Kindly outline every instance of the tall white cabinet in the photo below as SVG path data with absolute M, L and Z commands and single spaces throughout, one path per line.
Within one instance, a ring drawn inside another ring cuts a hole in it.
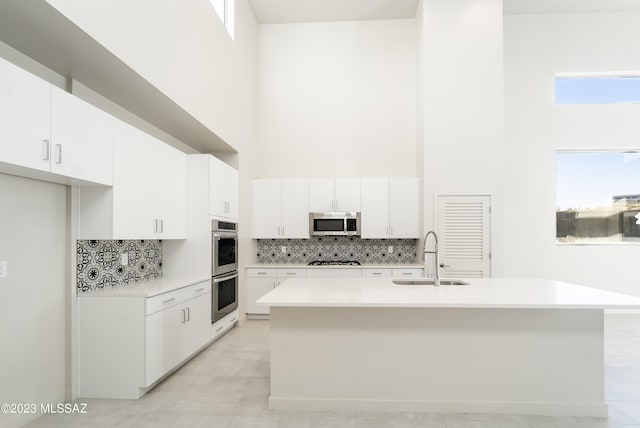
M 121 121 L 116 120 L 114 130 L 114 188 L 82 188 L 79 192 L 80 219 L 79 224 L 79 239 L 186 239 L 187 217 L 187 161 L 186 154 Z
M 305 179 L 255 179 L 253 183 L 253 239 L 298 239 L 309 238 L 309 181 Z
M 361 190 L 362 215 L 361 220 L 361 237 L 367 239 L 418 239 L 420 234 L 419 219 L 419 179 L 412 177 L 405 178 L 401 177 L 378 177 L 374 178 L 363 178 Z

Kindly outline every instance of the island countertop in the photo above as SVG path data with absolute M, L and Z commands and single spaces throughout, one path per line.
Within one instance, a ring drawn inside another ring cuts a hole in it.
M 375 307 L 394 308 L 482 308 L 581 309 L 640 309 L 640 298 L 623 294 L 554 280 L 521 278 L 480 278 L 464 279 L 470 285 L 458 286 L 443 285 L 437 288 L 431 285 L 397 285 L 392 282 L 392 278 L 291 278 L 272 290 L 257 301 L 257 304 L 274 307 L 354 307 L 370 308 Z

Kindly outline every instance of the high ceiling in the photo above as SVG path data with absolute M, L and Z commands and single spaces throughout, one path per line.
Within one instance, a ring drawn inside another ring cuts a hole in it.
M 249 0 L 257 20 L 260 24 L 279 23 L 343 21 L 414 18 L 419 0 Z M 552 13 L 628 11 L 640 11 L 640 0 L 504 0 L 504 6 L 505 14 Z

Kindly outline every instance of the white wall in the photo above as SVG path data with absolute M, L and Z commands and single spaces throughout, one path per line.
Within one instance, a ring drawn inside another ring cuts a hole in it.
M 258 94 L 259 118 L 257 155 L 260 161 L 256 168 L 256 177 L 291 177 L 416 175 L 416 129 L 416 60 L 415 20 L 403 20 L 260 25 L 259 30 L 259 77 Z
M 0 174 L 0 194 L 2 198 L 0 205 L 0 260 L 8 261 L 8 277 L 0 279 L 0 342 L 2 350 L 0 354 L 0 403 L 36 403 L 38 414 L 0 415 L 0 426 L 21 426 L 25 421 L 38 417 L 40 403 L 63 403 L 65 398 L 65 265 L 67 244 L 66 235 L 66 190 L 64 186 Z
M 493 209 L 491 230 L 492 276 L 502 276 L 503 246 L 502 211 L 504 156 L 503 48 L 502 0 L 462 0 L 453 2 L 438 0 L 422 0 L 418 9 L 421 14 L 416 18 L 422 20 L 422 115 L 421 119 L 424 171 L 424 230 L 435 229 L 434 200 L 436 194 L 471 194 L 490 195 Z
M 640 259 L 640 246 L 556 246 L 555 241 L 555 150 L 562 148 L 640 148 L 639 105 L 554 106 L 554 72 L 571 72 L 640 70 L 640 56 L 637 43 L 640 38 L 640 12 L 610 13 L 524 15 L 505 16 L 506 155 L 509 162 L 506 180 L 505 253 L 505 275 L 546 277 L 640 295 L 640 287 L 637 280 L 637 266 Z

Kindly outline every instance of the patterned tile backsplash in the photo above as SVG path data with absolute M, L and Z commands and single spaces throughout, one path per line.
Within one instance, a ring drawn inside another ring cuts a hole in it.
M 257 241 L 257 263 L 274 264 L 284 263 L 299 264 L 306 264 L 311 261 L 318 260 L 327 261 L 334 260 L 356 260 L 364 264 L 412 264 L 417 262 L 417 254 L 416 250 L 417 240 L 413 239 L 362 239 L 358 237 L 340 236 L 328 236 L 324 237 L 313 237 L 309 239 L 274 239 Z M 393 253 L 388 252 L 388 246 L 393 246 Z M 282 247 L 286 247 L 286 253 L 281 252 Z
M 140 281 L 162 277 L 162 259 L 163 253 L 162 240 L 77 240 L 77 292 L 83 292 L 98 289 L 131 284 Z M 129 261 L 126 266 L 121 263 L 122 257 L 126 253 Z

